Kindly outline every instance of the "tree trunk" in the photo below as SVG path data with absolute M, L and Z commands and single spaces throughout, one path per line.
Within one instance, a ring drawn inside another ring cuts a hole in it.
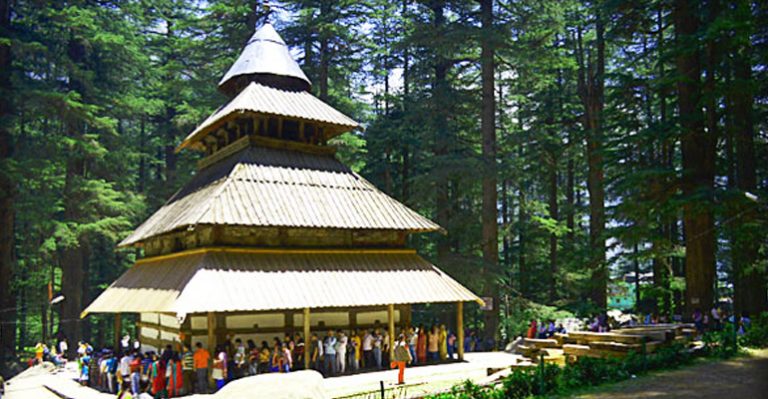
M 482 143 L 482 154 L 484 170 L 482 181 L 482 246 L 484 270 L 484 295 L 493 299 L 493 308 L 485 313 L 485 323 L 487 338 L 493 339 L 495 343 L 499 322 L 499 307 L 498 288 L 496 282 L 499 258 L 498 253 L 498 232 L 496 146 L 496 125 L 495 74 L 493 40 L 493 0 L 481 0 L 481 17 L 482 21 L 481 40 L 482 45 L 481 56 L 482 98 L 481 121 Z
M 568 155 L 566 177 L 566 226 L 568 230 L 567 235 L 567 245 L 569 249 L 573 249 L 575 242 L 575 213 L 576 209 L 575 194 L 575 174 L 574 145 L 575 147 L 573 129 L 569 129 L 568 136 Z
M 520 293 L 524 298 L 529 298 L 531 293 L 530 280 L 528 269 L 526 247 L 527 242 L 526 231 L 526 227 L 528 224 L 528 214 L 526 193 L 527 187 L 526 181 L 524 175 L 518 177 L 518 250 L 519 254 L 518 261 L 518 266 Z M 524 145 L 521 141 L 518 146 L 518 157 L 524 160 Z M 518 117 L 521 132 L 524 125 L 523 117 Z
M 583 121 L 587 135 L 587 161 L 588 167 L 587 184 L 590 210 L 589 231 L 590 257 L 589 266 L 591 270 L 590 295 L 593 304 L 601 309 L 605 309 L 607 305 L 607 286 L 606 253 L 604 232 L 605 226 L 605 199 L 603 153 L 603 137 L 602 114 L 604 106 L 604 77 L 605 61 L 604 18 L 597 9 L 595 27 L 596 34 L 595 45 L 595 56 L 584 48 L 581 29 L 578 30 L 577 35 L 578 90 L 584 109 Z
M 12 138 L 8 123 L 12 114 L 12 106 L 13 90 L 10 77 L 12 64 L 11 59 L 12 54 L 10 42 L 0 41 L 0 72 L 0 363 L 8 356 L 13 356 L 15 352 L 16 324 L 16 304 L 15 297 L 11 291 L 10 283 L 13 276 L 14 246 L 14 225 L 15 221 L 14 200 L 15 184 L 8 168 L 12 154 Z M 7 35 L 10 31 L 10 0 L 0 0 L 0 31 Z
M 558 195 L 557 183 L 558 179 L 556 155 L 550 151 L 550 159 L 548 163 L 548 174 L 549 202 L 548 206 L 549 216 L 552 220 L 558 221 L 559 215 L 557 195 Z M 557 299 L 557 284 L 556 284 L 558 269 L 558 236 L 554 232 L 549 235 L 549 299 L 550 303 L 554 303 Z
M 685 231 L 686 253 L 685 266 L 686 288 L 686 311 L 689 316 L 697 307 L 705 311 L 711 307 L 714 301 L 715 253 L 714 217 L 712 207 L 712 193 L 715 169 L 715 138 L 705 132 L 700 104 L 701 94 L 700 69 L 699 61 L 700 51 L 697 44 L 694 40 L 699 28 L 698 18 L 693 7 L 688 0 L 674 0 L 673 17 L 679 49 L 675 61 L 679 78 L 677 82 L 678 104 L 682 134 L 681 141 L 683 166 L 682 177 L 682 192 L 688 198 L 683 207 L 683 222 Z
M 60 254 L 62 269 L 62 291 L 65 299 L 62 303 L 62 316 L 60 322 L 60 329 L 71 343 L 82 339 L 82 324 L 80 318 L 80 313 L 83 309 L 83 303 L 82 299 L 84 274 L 84 259 L 82 241 L 83 237 L 77 237 L 77 243 L 67 243 L 65 247 L 61 249 Z M 68 136 L 75 142 L 71 147 L 67 155 L 63 198 L 64 210 L 64 221 L 69 224 L 77 224 L 81 222 L 82 216 L 82 192 L 87 161 L 80 147 L 85 128 L 83 123 L 74 119 L 67 121 L 66 127 Z M 71 37 L 68 44 L 68 55 L 73 64 L 83 69 L 87 56 L 88 46 L 84 39 Z M 83 99 L 87 98 L 84 84 L 74 76 L 70 76 L 69 89 L 80 94 Z M 71 353 L 74 354 L 75 345 L 70 345 Z
M 400 137 L 401 143 L 402 160 L 401 169 L 401 200 L 404 204 L 408 204 L 410 195 L 410 151 L 407 137 Z M 402 76 L 403 94 L 402 106 L 404 115 L 408 114 L 410 87 L 410 56 L 409 47 L 407 44 L 403 50 L 403 72 Z M 402 4 L 401 17 L 405 20 L 407 16 L 407 9 L 409 0 L 403 0 Z
M 169 189 L 175 190 L 176 182 L 177 160 L 177 155 L 175 151 L 176 143 L 176 128 L 173 120 L 176 115 L 176 108 L 168 102 L 165 108 L 164 120 L 166 139 L 164 148 L 165 170 L 165 187 Z M 169 20 L 166 23 L 168 27 L 166 34 L 167 40 L 171 43 L 174 35 L 173 22 Z M 173 62 L 176 58 L 175 52 L 171 49 L 165 64 Z M 169 82 L 178 79 L 173 74 L 169 74 L 166 78 Z M 167 101 L 175 97 L 169 93 L 165 93 L 168 97 Z
M 80 314 L 83 309 L 83 297 L 84 263 L 83 248 L 79 244 L 63 248 L 60 255 L 62 268 L 62 292 L 65 297 L 61 304 L 62 313 L 59 328 L 72 344 L 82 339 L 82 324 L 80 318 Z M 78 210 L 80 203 L 77 184 L 82 183 L 79 174 L 82 169 L 83 160 L 78 155 L 69 155 L 73 158 L 67 162 L 65 185 L 65 221 L 77 223 L 81 216 Z M 75 345 L 70 345 L 70 355 L 74 355 Z
M 139 161 L 137 185 L 137 193 L 144 193 L 146 188 L 147 165 L 146 158 L 146 142 L 145 115 L 142 114 L 140 118 L 139 141 L 139 147 L 138 151 L 139 155 Z
M 328 100 L 328 86 L 330 57 L 329 48 L 330 33 L 326 31 L 329 29 L 324 27 L 319 31 L 320 51 L 320 63 L 318 77 L 319 95 L 320 99 L 327 102 Z M 321 18 L 325 19 L 329 18 L 331 3 L 323 1 L 320 8 Z
M 447 75 L 449 64 L 443 55 L 438 55 L 434 65 L 434 83 L 432 97 L 435 134 L 434 154 L 437 159 L 437 163 L 441 164 L 448 153 L 449 137 L 446 104 L 447 91 L 448 86 Z M 436 222 L 445 229 L 448 225 L 450 216 L 449 187 L 449 180 L 447 174 L 443 171 L 438 171 L 436 178 Z M 445 24 L 444 1 L 436 1 L 430 4 L 433 16 L 433 25 L 436 31 L 442 30 Z M 444 236 L 439 236 L 437 244 L 437 258 L 440 263 L 446 262 L 450 251 L 450 240 Z
M 739 192 L 739 205 L 738 210 L 739 218 L 735 223 L 740 231 L 734 237 L 733 250 L 735 255 L 733 261 L 734 273 L 739 284 L 735 286 L 735 299 L 736 309 L 747 313 L 753 317 L 768 309 L 768 300 L 766 296 L 766 273 L 764 268 L 758 265 L 760 234 L 759 227 L 755 222 L 759 217 L 755 204 L 746 201 L 741 192 L 754 193 L 757 187 L 757 181 L 754 136 L 755 136 L 753 110 L 754 105 L 753 82 L 751 71 L 752 49 L 748 42 L 736 49 L 733 59 L 735 95 L 729 104 L 732 108 L 736 166 L 736 185 Z M 741 1 L 738 6 L 743 15 L 749 15 L 749 1 Z
M 633 246 L 633 250 L 634 258 L 633 262 L 635 277 L 634 288 L 635 286 L 635 312 L 640 314 L 640 308 L 639 308 L 641 300 L 640 283 L 640 264 L 638 256 L 638 245 L 636 242 Z

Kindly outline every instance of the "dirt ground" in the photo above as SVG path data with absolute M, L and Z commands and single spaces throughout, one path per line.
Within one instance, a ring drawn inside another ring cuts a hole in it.
M 709 362 L 677 370 L 663 372 L 619 383 L 594 392 L 577 396 L 582 399 L 680 398 L 727 399 L 768 399 L 768 348 L 757 351 L 751 351 L 749 356 L 745 356 L 725 361 Z

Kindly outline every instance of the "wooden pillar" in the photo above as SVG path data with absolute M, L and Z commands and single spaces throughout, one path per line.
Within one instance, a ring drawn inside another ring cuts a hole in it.
M 389 304 L 387 309 L 388 313 L 388 320 L 389 342 L 390 361 L 394 359 L 394 352 L 395 334 L 394 311 L 394 304 Z
M 312 354 L 310 351 L 311 346 L 310 331 L 311 322 L 310 321 L 310 308 L 304 308 L 303 320 L 304 338 L 304 362 L 305 370 L 310 370 L 310 362 Z
M 460 361 L 464 361 L 464 327 L 463 302 L 457 302 L 457 339 L 458 343 L 457 348 L 458 358 Z
M 216 346 L 216 327 L 217 321 L 215 312 L 207 312 L 207 338 L 208 350 L 210 353 L 212 359 L 216 358 L 217 354 L 215 350 Z M 210 386 L 213 382 L 212 372 L 209 372 L 209 384 Z
M 121 332 L 122 328 L 121 315 L 120 313 L 114 313 L 114 335 L 115 353 L 121 350 Z

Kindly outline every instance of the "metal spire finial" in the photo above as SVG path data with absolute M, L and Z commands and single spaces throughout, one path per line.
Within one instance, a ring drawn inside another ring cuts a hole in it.
M 269 0 L 263 0 L 263 4 L 262 6 L 265 14 L 264 19 L 265 23 L 269 23 L 269 18 L 272 11 L 271 8 L 271 4 L 270 6 Z

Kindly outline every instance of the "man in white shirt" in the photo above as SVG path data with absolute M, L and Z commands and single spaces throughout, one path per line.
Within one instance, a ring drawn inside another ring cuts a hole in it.
M 133 359 L 129 353 L 126 353 L 120 360 L 118 371 L 122 377 L 122 381 L 130 381 L 130 364 Z
M 409 330 L 408 341 L 408 346 L 409 352 L 412 358 L 412 364 L 417 364 L 417 359 L 416 352 L 418 341 L 418 334 L 414 328 L 410 326 Z
M 344 331 L 339 330 L 337 343 L 336 354 L 337 370 L 339 374 L 343 374 L 345 372 L 346 358 L 347 347 L 348 341 L 348 337 L 342 332 Z
M 68 344 L 66 338 L 63 338 L 59 343 L 59 352 L 62 356 L 62 357 L 66 359 L 67 357 L 68 348 Z
M 363 354 L 363 360 L 364 364 L 363 367 L 368 368 L 372 368 L 374 363 L 373 356 L 373 337 L 370 331 L 366 330 L 363 340 L 362 344 Z

